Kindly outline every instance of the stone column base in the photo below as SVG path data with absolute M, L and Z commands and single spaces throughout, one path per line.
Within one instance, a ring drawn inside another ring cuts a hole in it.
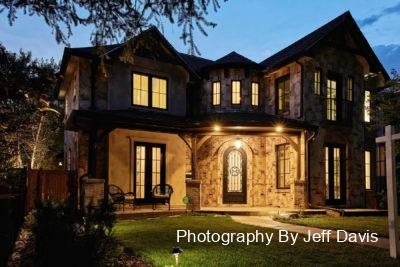
M 197 211 L 200 210 L 200 187 L 201 181 L 199 180 L 193 180 L 187 179 L 186 182 L 186 194 L 189 198 L 189 203 L 188 208 L 193 211 Z
M 307 195 L 306 182 L 304 181 L 295 181 L 294 186 L 294 207 L 297 208 L 307 208 L 307 198 L 306 193 Z
M 98 207 L 100 203 L 104 196 L 104 179 L 83 179 L 82 182 L 82 186 L 83 202 L 84 206 L 88 206 L 90 205 L 96 207 Z

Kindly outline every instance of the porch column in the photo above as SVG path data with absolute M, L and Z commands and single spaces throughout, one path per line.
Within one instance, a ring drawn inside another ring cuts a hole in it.
M 294 192 L 295 195 L 294 200 L 295 201 L 294 206 L 298 208 L 305 208 L 307 204 L 307 188 L 305 179 L 306 175 L 305 158 L 305 134 L 302 130 L 298 139 L 297 163 L 297 179 L 294 184 L 295 189 Z
M 198 179 L 197 168 L 197 136 L 195 135 L 193 135 L 191 139 L 191 146 L 192 164 L 192 178 L 193 180 L 197 180 Z
M 199 179 L 197 165 L 197 137 L 196 135 L 192 135 L 191 140 L 191 154 L 192 158 L 191 167 L 192 175 L 191 179 L 187 179 L 186 182 L 186 193 L 189 198 L 190 203 L 189 204 L 189 209 L 194 210 L 200 210 L 200 186 L 201 182 Z

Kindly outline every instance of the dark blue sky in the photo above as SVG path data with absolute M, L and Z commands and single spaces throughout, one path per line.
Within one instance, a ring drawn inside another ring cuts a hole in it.
M 208 37 L 196 33 L 196 41 L 203 57 L 216 59 L 234 50 L 258 62 L 283 48 L 344 12 L 350 10 L 370 44 L 375 50 L 387 69 L 394 67 L 400 68 L 400 1 L 384 0 L 349 0 L 321 1 L 302 0 L 294 1 L 286 0 L 274 1 L 252 0 L 231 0 L 227 2 L 221 2 L 221 9 L 216 13 L 210 13 L 209 19 L 219 24 L 215 29 L 208 29 Z M 58 61 L 62 55 L 63 45 L 56 43 L 50 29 L 41 18 L 24 16 L 21 12 L 15 24 L 11 28 L 8 24 L 5 14 L 0 14 L 0 40 L 8 49 L 16 51 L 20 49 L 32 51 L 35 57 L 54 58 Z M 186 52 L 187 49 L 179 38 L 180 30 L 177 26 L 164 23 L 164 33 L 167 38 L 179 51 Z M 90 46 L 90 29 L 81 27 L 75 29 L 70 41 L 72 47 Z

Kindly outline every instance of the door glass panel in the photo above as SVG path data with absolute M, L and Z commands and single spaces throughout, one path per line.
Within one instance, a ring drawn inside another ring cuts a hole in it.
M 242 157 L 241 153 L 237 150 L 232 150 L 228 155 L 228 186 L 227 191 L 230 192 L 242 192 Z
M 136 178 L 135 176 L 136 182 L 136 186 L 135 190 L 137 199 L 141 199 L 145 198 L 145 163 L 146 165 L 145 157 L 146 147 L 144 146 L 137 146 L 136 149 Z
M 341 188 L 340 181 L 340 148 L 333 148 L 333 161 L 334 167 L 333 171 L 334 179 L 334 197 L 335 199 L 339 199 L 341 198 L 340 189 Z
M 160 184 L 161 170 L 161 148 L 159 147 L 153 147 L 152 150 L 152 187 L 158 184 Z
M 326 192 L 326 199 L 330 199 L 329 188 L 329 148 L 327 147 L 325 147 L 325 172 Z

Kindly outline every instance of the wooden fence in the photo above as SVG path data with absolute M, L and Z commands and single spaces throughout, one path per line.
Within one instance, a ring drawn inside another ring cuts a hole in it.
M 78 181 L 77 177 L 76 172 L 72 171 L 58 170 L 34 170 L 30 169 L 27 173 L 27 182 L 26 201 L 25 212 L 27 213 L 34 208 L 36 200 L 53 200 L 57 201 L 62 200 L 67 201 L 76 207 L 78 198 Z

